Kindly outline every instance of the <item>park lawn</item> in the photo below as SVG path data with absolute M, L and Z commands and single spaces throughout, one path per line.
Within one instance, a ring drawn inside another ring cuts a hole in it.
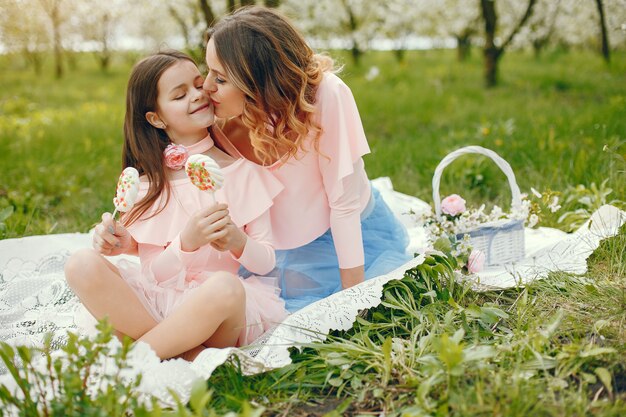
M 431 176 L 439 160 L 456 147 L 473 144 L 493 149 L 511 164 L 523 193 L 531 188 L 563 191 L 569 186 L 600 184 L 606 179 L 614 191 L 612 198 L 626 200 L 622 160 L 626 154 L 626 57 L 616 54 L 610 69 L 591 53 L 568 54 L 555 53 L 537 59 L 524 54 L 505 54 L 501 67 L 501 86 L 488 90 L 482 87 L 481 63 L 478 51 L 466 63 L 457 63 L 452 51 L 421 51 L 408 53 L 405 63 L 397 63 L 390 53 L 379 52 L 366 55 L 360 67 L 351 66 L 346 55 L 339 55 L 337 61 L 346 63 L 341 75 L 354 92 L 372 151 L 365 159 L 369 177 L 390 176 L 397 190 L 431 202 Z M 129 59 L 118 59 L 108 73 L 102 74 L 88 55 L 78 60 L 81 65 L 60 81 L 53 79 L 51 69 L 38 76 L 6 57 L 0 58 L 0 161 L 3 179 L 0 183 L 0 209 L 13 205 L 15 212 L 5 222 L 0 238 L 79 231 L 84 233 L 97 221 L 101 212 L 111 210 L 117 176 L 120 172 L 125 85 L 129 72 Z M 485 201 L 506 204 L 509 199 L 506 181 L 495 166 L 483 158 L 466 157 L 445 171 L 442 181 L 442 194 L 458 192 L 474 203 Z M 369 82 L 365 77 L 372 65 L 380 68 L 380 75 Z M 602 151 L 606 144 L 612 152 Z
M 403 282 L 388 285 L 382 306 L 371 310 L 349 331 L 335 334 L 328 342 L 293 353 L 294 365 L 254 377 L 243 377 L 235 364 L 222 365 L 208 381 L 214 395 L 209 407 L 220 414 L 232 410 L 245 415 L 252 408 L 283 416 L 361 414 L 386 411 L 386 415 L 615 415 L 626 414 L 626 232 L 618 236 L 605 242 L 590 260 L 590 270 L 584 277 L 555 273 L 546 280 L 521 289 L 477 294 L 455 285 L 450 298 L 443 295 L 426 300 L 416 283 L 447 278 L 409 273 Z M 552 52 L 538 58 L 519 52 L 503 56 L 499 87 L 487 90 L 482 86 L 480 53 L 476 50 L 468 62 L 457 63 L 453 51 L 414 51 L 400 64 L 387 52 L 368 52 L 359 68 L 349 64 L 348 55 L 336 54 L 346 64 L 341 74 L 355 95 L 373 153 L 365 157 L 369 177 L 390 176 L 396 189 L 431 202 L 431 176 L 439 160 L 455 148 L 473 143 L 495 150 L 512 165 L 522 192 L 553 190 L 562 193 L 563 211 L 591 210 L 605 202 L 626 200 L 626 56 L 615 53 L 609 68 L 595 54 Z M 102 211 L 111 211 L 116 180 L 120 170 L 124 92 L 130 61 L 120 58 L 108 73 L 100 73 L 88 56 L 81 57 L 78 68 L 61 81 L 53 80 L 51 69 L 37 77 L 15 60 L 0 57 L 0 162 L 2 169 L 0 200 L 0 238 L 90 230 Z M 486 158 L 463 157 L 447 169 L 442 179 L 442 194 L 461 193 L 472 204 L 491 202 L 506 206 L 510 196 L 505 178 Z M 558 223 L 560 212 L 544 214 L 544 225 L 567 229 L 573 222 Z M 381 75 L 369 81 L 366 76 L 373 65 L 379 68 Z

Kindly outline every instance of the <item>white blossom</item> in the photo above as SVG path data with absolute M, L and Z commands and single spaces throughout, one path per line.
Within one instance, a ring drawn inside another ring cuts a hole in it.
M 367 74 L 366 73 L 365 78 L 367 81 L 371 81 L 378 77 L 380 74 L 380 69 L 376 66 L 371 66 Z
M 542 194 L 534 188 L 532 187 L 531 187 L 531 191 L 533 194 L 535 196 L 540 199 L 541 197 L 542 199 Z
M 553 197 L 548 207 L 551 211 L 553 214 L 561 208 L 561 205 L 558 204 L 559 200 L 558 196 L 553 196 Z

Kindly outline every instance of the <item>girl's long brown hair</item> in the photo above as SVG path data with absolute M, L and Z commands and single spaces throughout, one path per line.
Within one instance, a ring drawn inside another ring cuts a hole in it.
M 287 19 L 276 11 L 263 7 L 254 6 L 242 8 L 220 20 L 208 33 L 208 37 L 214 39 L 217 56 L 224 67 L 228 77 L 246 96 L 242 120 L 244 124 L 250 131 L 251 142 L 256 155 L 263 163 L 267 163 L 295 156 L 309 134 L 313 134 L 314 146 L 317 151 L 321 129 L 313 119 L 315 108 L 315 94 L 325 71 L 333 70 L 333 61 L 328 57 L 315 54 L 301 35 Z
M 157 111 L 158 82 L 164 72 L 178 62 L 187 60 L 195 63 L 192 58 L 181 52 L 173 50 L 167 50 L 155 54 L 143 59 L 134 66 L 127 85 L 126 108 L 124 123 L 124 140 L 122 156 L 123 169 L 130 166 L 137 168 L 140 175 L 146 175 L 149 181 L 149 188 L 145 197 L 135 205 L 133 209 L 123 216 L 123 223 L 127 226 L 131 224 L 144 214 L 155 202 L 161 193 L 166 192 L 165 205 L 169 201 L 170 191 L 163 160 L 163 152 L 170 141 L 164 130 L 155 128 L 146 120 L 146 112 Z M 164 204 L 157 212 L 163 209 Z

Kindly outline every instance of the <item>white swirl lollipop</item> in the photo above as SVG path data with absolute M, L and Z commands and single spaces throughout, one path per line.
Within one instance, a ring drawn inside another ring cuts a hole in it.
M 185 165 L 185 171 L 191 182 L 198 188 L 203 191 L 209 191 L 215 202 L 214 192 L 222 188 L 224 180 L 224 177 L 221 169 L 217 163 L 210 157 L 202 154 L 197 154 L 189 157 Z
M 139 188 L 139 173 L 134 167 L 127 167 L 122 172 L 118 180 L 116 195 L 113 200 L 115 207 L 112 217 L 115 218 L 116 212 L 127 212 L 132 209 L 137 199 Z

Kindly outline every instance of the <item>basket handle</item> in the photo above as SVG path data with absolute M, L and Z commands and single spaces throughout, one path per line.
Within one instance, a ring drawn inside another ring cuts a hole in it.
M 441 203 L 439 189 L 441 176 L 445 168 L 459 156 L 467 154 L 479 154 L 490 157 L 504 173 L 507 177 L 512 194 L 512 206 L 515 208 L 521 208 L 521 195 L 520 190 L 516 182 L 515 176 L 508 162 L 501 158 L 498 154 L 491 150 L 478 146 L 466 146 L 458 149 L 450 153 L 442 159 L 436 168 L 432 179 L 433 195 L 433 199 L 435 207 L 435 212 L 437 216 L 441 216 Z

